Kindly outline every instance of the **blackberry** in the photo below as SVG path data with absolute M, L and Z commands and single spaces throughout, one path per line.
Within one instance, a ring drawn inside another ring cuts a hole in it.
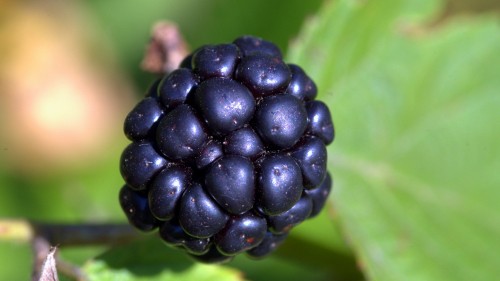
M 245 157 L 232 155 L 227 155 L 214 162 L 208 169 L 205 174 L 205 188 L 220 206 L 226 211 L 231 214 L 241 214 L 252 209 L 254 204 L 255 192 L 254 167 L 251 161 Z
M 203 80 L 211 77 L 230 77 L 234 71 L 235 67 L 240 56 L 238 47 L 233 44 L 221 44 L 219 45 L 208 45 L 201 48 L 193 54 L 192 61 L 192 68 Z
M 160 220 L 171 220 L 175 215 L 176 208 L 180 198 L 190 183 L 191 173 L 189 169 L 181 166 L 173 166 L 164 169 L 157 174 L 149 186 L 149 203 L 150 209 L 153 215 Z
M 183 68 L 175 70 L 167 76 L 161 79 L 157 87 L 156 94 L 160 98 L 161 102 L 167 110 L 172 109 L 178 105 L 184 103 L 188 95 L 191 91 L 197 87 L 197 78 L 191 70 Z
M 291 155 L 296 161 L 300 167 L 302 172 L 304 188 L 308 189 L 317 187 L 318 185 L 322 183 L 326 175 L 326 169 L 327 153 L 325 145 L 319 138 L 307 136 L 299 146 L 291 151 Z
M 288 233 L 282 234 L 275 234 L 271 232 L 268 231 L 265 236 L 264 238 L 259 245 L 247 251 L 247 253 L 250 257 L 255 258 L 260 258 L 265 256 L 272 252 L 280 245 L 284 242 L 288 235 Z
M 194 182 L 184 193 L 179 203 L 178 215 L 180 224 L 184 231 L 190 235 L 197 238 L 207 238 L 212 236 L 222 230 L 229 219 L 229 215 L 223 211 L 223 210 L 207 193 L 201 184 Z
M 315 99 L 317 95 L 317 90 L 316 86 L 309 76 L 306 74 L 300 66 L 293 64 L 289 64 L 288 66 L 290 69 L 292 75 L 291 80 L 286 91 L 286 93 L 294 96 L 302 100 L 306 101 L 310 101 Z
M 287 233 L 292 227 L 298 224 L 307 219 L 310 215 L 312 211 L 312 201 L 310 197 L 305 193 L 291 208 L 284 212 L 277 215 L 268 217 L 269 226 L 269 230 L 274 233 L 281 234 Z
M 146 189 L 148 183 L 157 172 L 167 165 L 168 161 L 154 148 L 152 143 L 148 141 L 142 140 L 137 142 L 133 142 L 125 148 L 122 154 L 120 162 L 120 170 L 123 178 L 130 188 L 137 190 L 142 190 Z
M 255 108 L 255 100 L 249 90 L 235 80 L 222 78 L 212 78 L 201 83 L 194 94 L 195 101 L 200 112 L 205 118 L 206 123 L 211 130 L 216 134 L 226 134 L 239 128 L 246 124 L 252 118 Z
M 312 210 L 310 216 L 311 217 L 313 217 L 319 214 L 325 204 L 331 190 L 333 182 L 331 177 L 329 173 L 327 173 L 326 177 L 322 183 L 317 187 L 313 189 L 305 189 L 304 192 L 310 196 L 312 201 Z
M 259 176 L 257 194 L 257 204 L 266 215 L 276 215 L 284 212 L 290 209 L 300 198 L 303 191 L 301 169 L 295 160 L 290 156 L 282 154 L 278 154 L 265 157 L 261 164 L 258 172 Z
M 304 104 L 298 99 L 290 95 L 275 95 L 264 98 L 260 103 L 256 111 L 254 119 L 255 127 L 265 142 L 270 146 L 281 148 L 289 148 L 297 142 L 303 134 L 308 124 L 307 113 Z
M 331 143 L 334 139 L 334 128 L 331 117 L 330 112 L 327 106 L 322 102 L 317 100 L 306 103 L 306 109 L 309 121 L 306 129 L 308 133 L 316 136 L 322 139 L 323 142 L 327 145 Z
M 145 193 L 131 189 L 129 186 L 125 185 L 121 189 L 119 193 L 120 202 L 119 202 L 129 221 L 133 226 L 143 231 L 149 231 L 155 229 L 157 226 L 157 221 L 152 214 L 149 208 L 148 199 L 147 193 Z
M 232 42 L 238 47 L 240 51 L 243 56 L 248 56 L 255 53 L 261 53 L 273 57 L 280 59 L 283 58 L 280 49 L 274 44 L 270 42 L 254 36 L 245 35 L 238 38 Z
M 230 256 L 246 251 L 260 244 L 264 238 L 266 233 L 267 225 L 265 218 L 251 213 L 247 213 L 243 215 L 235 216 L 229 220 L 224 229 L 214 236 L 214 242 L 220 253 Z
M 246 127 L 235 131 L 227 135 L 224 142 L 224 153 L 231 155 L 238 155 L 242 156 L 255 160 L 259 156 L 265 151 L 265 147 L 260 138 L 257 134 L 251 127 Z
M 223 149 L 221 144 L 216 140 L 210 140 L 202 149 L 196 159 L 196 165 L 197 169 L 201 170 L 209 166 L 210 164 L 224 155 Z
M 281 93 L 287 86 L 291 78 L 291 72 L 288 66 L 280 59 L 276 57 L 272 57 L 261 53 L 255 53 L 242 58 L 238 65 L 234 74 L 234 78 L 242 83 L 252 91 L 255 96 L 262 96 Z
M 162 224 L 159 231 L 160 236 L 165 243 L 170 246 L 183 248 L 189 253 L 197 255 L 201 255 L 206 254 L 209 250 L 212 244 L 211 239 L 207 238 L 196 238 L 189 235 L 183 230 L 179 223 L 176 219 L 172 219 L 167 221 Z
M 193 108 L 186 104 L 181 104 L 170 112 L 159 122 L 156 134 L 156 142 L 161 153 L 168 158 L 175 160 L 180 160 L 195 156 L 205 143 L 207 136 L 202 122 L 195 112 Z
M 227 44 L 202 46 L 186 57 L 177 69 L 154 82 L 144 97 L 129 113 L 124 123 L 124 134 L 133 142 L 123 150 L 120 162 L 120 171 L 125 182 L 119 193 L 120 204 L 131 224 L 142 231 L 158 230 L 161 239 L 168 245 L 185 251 L 195 260 L 206 263 L 228 262 L 242 252 L 256 259 L 268 255 L 284 242 L 293 227 L 318 214 L 323 208 L 331 190 L 332 179 L 327 170 L 327 145 L 334 141 L 334 129 L 329 108 L 317 99 L 317 87 L 301 67 L 293 64 L 286 64 L 278 47 L 270 42 L 253 36 L 242 36 Z
M 138 103 L 135 107 L 127 116 L 124 123 L 124 130 L 126 133 L 127 138 L 133 141 L 135 140 L 140 141 L 138 140 L 144 139 L 154 133 L 154 128 L 157 121 L 161 118 L 164 113 L 163 107 L 161 105 L 158 100 L 152 97 L 147 97 Z

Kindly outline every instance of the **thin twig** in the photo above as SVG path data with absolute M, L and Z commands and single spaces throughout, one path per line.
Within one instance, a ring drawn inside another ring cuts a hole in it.
M 108 245 L 121 244 L 136 239 L 139 235 L 139 233 L 129 225 L 121 224 L 91 224 L 87 223 L 81 224 L 60 224 L 32 223 L 36 235 L 44 237 L 53 245 L 57 244 L 62 247 L 69 246 L 94 245 L 104 244 Z
M 80 267 L 78 266 L 63 260 L 58 257 L 57 258 L 57 267 L 60 272 L 64 275 L 73 279 L 77 281 L 87 281 L 88 279 L 87 277 Z

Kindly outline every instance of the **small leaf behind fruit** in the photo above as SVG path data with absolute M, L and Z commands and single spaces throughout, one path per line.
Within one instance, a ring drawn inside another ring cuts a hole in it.
M 198 280 L 202 281 L 207 280 L 238 281 L 245 280 L 239 271 L 225 266 L 209 265 L 193 262 L 182 252 L 163 245 L 158 237 L 152 237 L 152 239 L 144 239 L 124 245 L 114 247 L 86 264 L 84 270 L 88 275 L 90 280 L 97 280 L 101 281 L 112 280 L 134 281 L 139 280 L 146 280 L 150 281 L 159 280 L 168 280 L 183 281 Z

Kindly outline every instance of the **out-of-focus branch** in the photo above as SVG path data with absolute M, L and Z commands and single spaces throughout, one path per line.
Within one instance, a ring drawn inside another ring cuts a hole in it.
M 136 239 L 139 233 L 128 224 L 57 224 L 33 223 L 32 225 L 36 235 L 44 237 L 53 245 L 59 245 L 60 247 L 69 246 L 91 245 L 102 244 L 110 245 L 111 244 L 118 244 L 130 241 Z

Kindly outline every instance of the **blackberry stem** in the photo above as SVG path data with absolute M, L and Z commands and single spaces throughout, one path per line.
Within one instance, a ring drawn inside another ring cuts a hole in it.
M 106 244 L 118 244 L 133 240 L 139 237 L 139 233 L 128 224 L 96 223 L 63 224 L 34 222 L 21 219 L 0 219 L 0 241 L 14 241 L 26 243 L 31 242 L 37 237 L 42 237 L 48 241 L 51 245 L 70 246 Z

